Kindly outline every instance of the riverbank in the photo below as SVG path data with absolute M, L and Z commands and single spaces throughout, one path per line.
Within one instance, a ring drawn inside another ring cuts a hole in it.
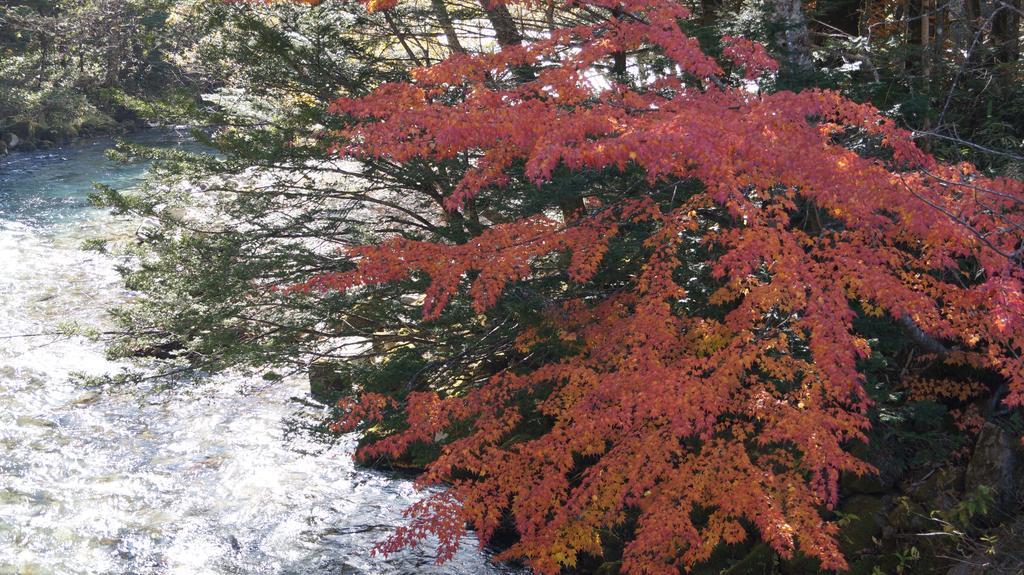
M 118 121 L 110 117 L 109 121 L 99 122 L 84 122 L 77 126 L 67 125 L 53 127 L 25 120 L 0 128 L 0 157 L 16 152 L 33 152 L 39 150 L 49 150 L 98 137 L 122 135 L 149 128 L 148 124 L 137 119 Z

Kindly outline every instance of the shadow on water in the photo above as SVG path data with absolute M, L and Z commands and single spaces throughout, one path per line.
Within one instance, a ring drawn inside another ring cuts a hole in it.
M 124 188 L 144 176 L 145 165 L 115 165 L 103 153 L 112 140 L 96 140 L 57 150 L 0 157 L 0 270 L 0 406 L 0 575 L 61 574 L 133 575 L 278 574 L 284 575 L 520 573 L 516 568 L 490 563 L 488 551 L 478 551 L 471 538 L 452 562 L 436 567 L 430 545 L 387 558 L 371 557 L 371 547 L 402 521 L 401 511 L 421 495 L 406 478 L 356 467 L 349 456 L 356 440 L 349 436 L 327 439 L 317 430 L 327 412 L 309 400 L 306 383 L 295 379 L 272 383 L 242 374 L 222 374 L 169 386 L 151 382 L 97 388 L 82 385 L 72 374 L 99 376 L 135 367 L 106 359 L 100 344 L 76 337 L 20 337 L 25 334 L 52 333 L 64 322 L 103 327 L 107 310 L 126 297 L 110 257 L 80 250 L 82 240 L 110 224 L 110 216 L 86 204 L 93 180 Z M 151 144 L 188 145 L 175 134 L 143 133 L 131 139 Z

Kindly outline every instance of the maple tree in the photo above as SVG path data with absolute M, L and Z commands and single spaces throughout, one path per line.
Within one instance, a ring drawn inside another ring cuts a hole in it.
M 872 472 L 844 448 L 853 440 L 865 440 L 869 402 L 857 364 L 870 350 L 852 326 L 857 314 L 888 316 L 958 349 L 946 360 L 994 370 L 1009 382 L 1009 405 L 1024 403 L 1024 270 L 1021 265 L 1024 185 L 1010 179 L 985 177 L 969 164 L 943 165 L 914 145 L 911 135 L 872 108 L 827 91 L 760 93 L 753 83 L 776 67 L 758 43 L 726 37 L 720 59 L 711 57 L 678 26 L 688 10 L 666 0 L 592 0 L 575 5 L 608 12 L 608 17 L 491 53 L 454 53 L 441 64 L 415 70 L 411 81 L 384 84 L 367 97 L 337 100 L 330 110 L 356 120 L 337 136 L 336 154 L 402 163 L 468 161 L 469 168 L 444 200 L 450 213 L 468 210 L 475 200 L 529 183 L 537 195 L 574 173 L 632 174 L 634 185 L 600 193 L 577 189 L 576 204 L 555 199 L 511 221 L 495 223 L 461 243 L 401 238 L 348 250 L 356 269 L 315 276 L 291 291 L 345 291 L 418 277 L 428 278 L 423 321 L 440 319 L 452 297 L 467 293 L 477 314 L 485 314 L 516 285 L 558 268 L 569 283 L 535 325 L 523 327 L 515 344 L 521 353 L 555 342 L 566 352 L 526 367 L 512 365 L 456 394 L 432 388 L 398 397 L 369 392 L 348 404 L 340 429 L 372 424 L 394 411 L 403 412 L 402 428 L 362 448 L 360 457 L 402 453 L 416 442 L 441 445 L 420 482 L 449 485 L 410 509 L 410 522 L 379 548 L 386 553 L 436 534 L 442 560 L 452 555 L 469 523 L 486 542 L 510 513 L 519 538 L 502 556 L 524 558 L 540 573 L 556 573 L 585 555 L 602 555 L 600 529 L 632 521 L 634 535 L 624 548 L 622 570 L 628 573 L 673 573 L 707 559 L 718 545 L 757 535 L 786 558 L 797 549 L 832 570 L 847 566 L 821 510 L 837 504 L 839 474 Z M 599 73 L 603 61 L 652 48 L 665 57 L 662 68 L 624 80 Z M 548 422 L 543 432 L 522 435 L 529 417 Z M 606 269 L 631 270 L 625 281 L 602 281 Z M 634 250 L 614 249 L 632 239 Z
M 346 403 L 339 429 L 369 428 L 397 414 L 402 424 L 361 449 L 360 458 L 402 454 L 415 444 L 438 445 L 440 452 L 419 481 L 448 486 L 409 509 L 410 522 L 379 548 L 386 553 L 437 535 L 441 561 L 453 555 L 469 523 L 486 542 L 512 517 L 518 539 L 502 556 L 525 559 L 540 573 L 556 573 L 587 555 L 602 555 L 601 529 L 630 524 L 621 568 L 628 573 L 674 573 L 707 560 L 718 546 L 758 536 L 786 558 L 798 550 L 834 570 L 847 566 L 834 537 L 838 527 L 821 513 L 837 504 L 839 474 L 873 472 L 846 449 L 852 441 L 865 441 L 870 403 L 858 364 L 871 350 L 853 324 L 857 316 L 887 317 L 945 349 L 945 361 L 998 372 L 1009 385 L 1008 405 L 1024 404 L 1023 184 L 986 176 L 969 164 L 944 165 L 916 147 L 911 135 L 871 107 L 823 90 L 763 93 L 757 87 L 778 67 L 759 44 L 737 37 L 723 38 L 720 56 L 710 55 L 678 25 L 690 16 L 683 6 L 662 0 L 590 0 L 565 7 L 590 15 L 579 23 L 487 54 L 455 49 L 444 62 L 412 71 L 410 81 L 385 83 L 368 96 L 336 100 L 330 109 L 350 122 L 333 136 L 332 154 L 402 166 L 459 167 L 456 186 L 441 191 L 448 217 L 467 216 L 497 202 L 516 203 L 515 217 L 491 220 L 463 237 L 421 239 L 403 236 L 345 251 L 352 270 L 320 274 L 286 290 L 291 294 L 361 291 L 401 281 L 425 282 L 423 322 L 438 322 L 461 297 L 482 317 L 532 283 L 557 281 L 539 315 L 516 331 L 516 358 L 479 381 L 399 393 L 367 392 Z M 982 391 L 948 381 L 910 386 L 922 394 L 966 398 Z M 370 10 L 391 10 L 396 2 L 374 0 Z

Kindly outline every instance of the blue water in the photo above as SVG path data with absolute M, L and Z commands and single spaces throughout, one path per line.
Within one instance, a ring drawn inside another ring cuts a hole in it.
M 116 143 L 113 137 L 95 139 L 52 150 L 13 154 L 0 158 L 0 221 L 15 222 L 41 227 L 79 219 L 91 214 L 87 198 L 93 187 L 94 181 L 120 188 L 129 187 L 145 175 L 147 165 L 143 163 L 126 164 L 110 161 L 105 152 Z M 130 135 L 125 138 L 130 142 L 163 147 L 180 147 L 192 150 L 197 149 L 185 132 L 154 130 Z

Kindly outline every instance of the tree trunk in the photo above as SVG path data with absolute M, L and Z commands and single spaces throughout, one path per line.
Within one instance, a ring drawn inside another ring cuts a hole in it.
M 947 34 L 950 40 L 950 51 L 957 66 L 962 66 L 966 61 L 964 55 L 970 46 L 973 36 L 969 18 L 970 9 L 968 0 L 951 0 L 947 6 L 948 24 Z
M 723 4 L 722 0 L 701 0 L 701 22 L 702 26 L 712 26 L 715 22 L 718 16 L 719 10 L 722 8 Z
M 922 90 L 926 96 L 930 93 L 931 83 L 932 57 L 932 28 L 931 24 L 932 14 L 934 12 L 935 4 L 933 0 L 921 0 L 921 7 L 919 24 L 920 28 L 919 48 L 920 47 Z M 931 127 L 926 125 L 923 129 L 927 130 Z M 926 117 L 925 122 L 927 124 L 928 120 Z
M 452 53 L 467 53 L 461 44 L 446 6 L 443 0 L 431 0 L 431 4 L 433 12 L 444 32 L 448 47 Z
M 386 10 L 382 12 L 388 25 L 399 41 L 404 50 L 414 65 L 419 66 L 423 65 L 409 44 L 405 35 L 400 29 L 394 19 L 393 19 L 389 10 Z
M 993 14 L 992 29 L 992 39 L 996 47 L 996 58 L 1001 63 L 1011 63 L 1019 60 L 1020 48 L 1020 0 L 997 0 L 994 4 L 998 12 Z
M 774 31 L 772 40 L 783 61 L 795 70 L 803 72 L 809 72 L 813 70 L 813 65 L 808 38 L 807 22 L 802 11 L 802 0 L 767 0 L 766 5 L 771 26 Z
M 499 45 L 503 47 L 521 45 L 523 38 L 506 6 L 498 1 L 480 0 L 489 20 L 494 28 Z M 559 206 L 566 223 L 580 214 L 585 207 L 581 196 L 560 201 Z M 526 82 L 535 78 L 534 72 L 529 66 L 516 67 L 514 72 L 520 81 Z
M 625 82 L 627 79 L 626 75 L 627 71 L 627 59 L 625 51 L 617 51 L 612 54 L 613 60 L 612 75 L 618 82 Z M 622 15 L 622 10 L 618 7 L 612 9 L 612 16 L 617 20 L 621 19 Z
M 498 43 L 503 47 L 522 44 L 523 36 L 519 31 L 506 5 L 497 0 L 480 0 L 480 3 L 484 10 L 495 32 Z

